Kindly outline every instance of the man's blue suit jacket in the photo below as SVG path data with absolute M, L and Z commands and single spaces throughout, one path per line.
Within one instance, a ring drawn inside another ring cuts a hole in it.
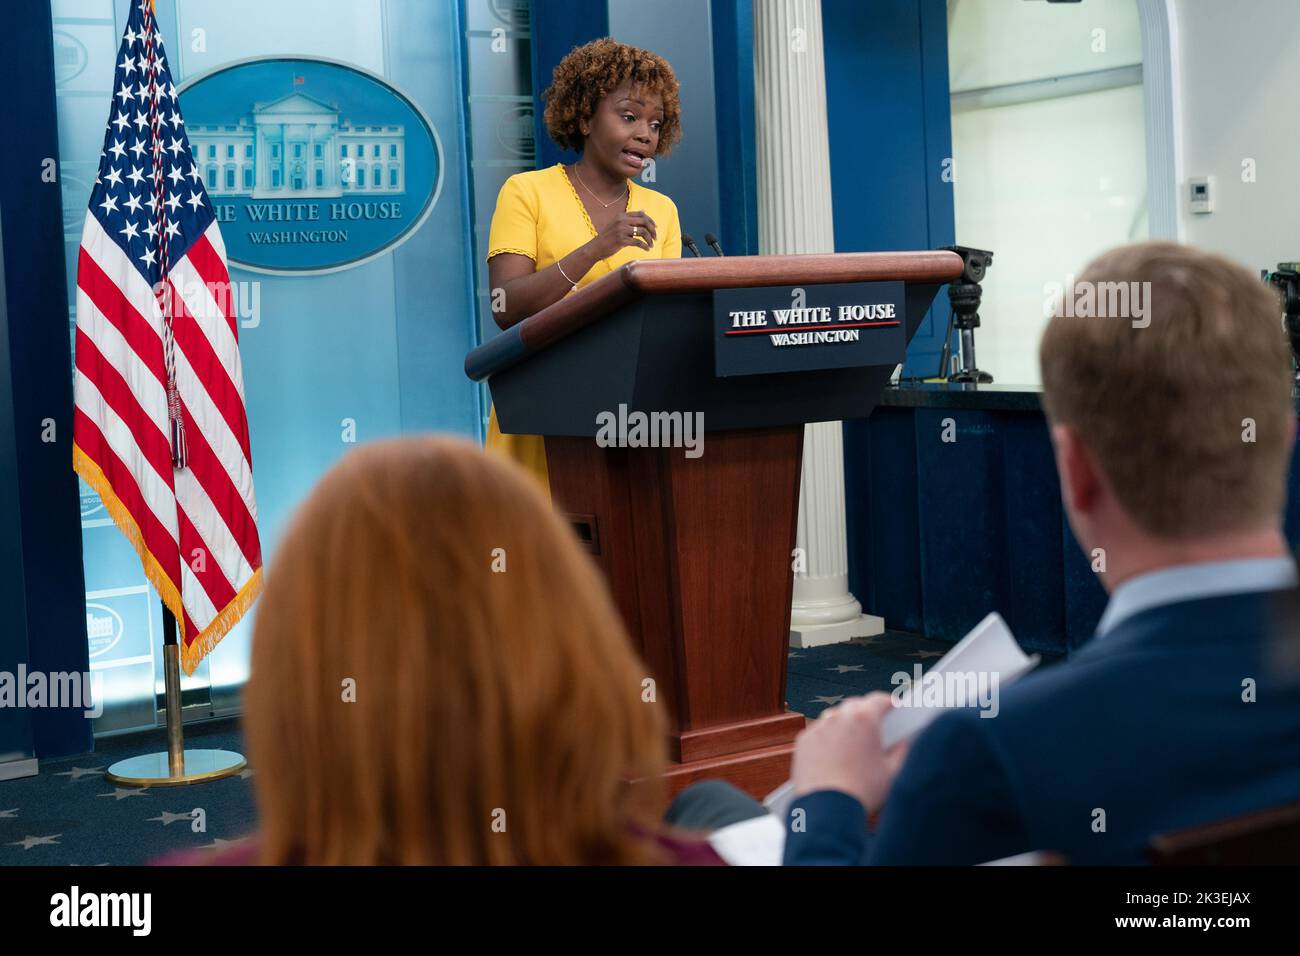
M 999 715 L 982 719 L 974 709 L 942 715 L 918 737 L 889 794 L 874 833 L 868 832 L 861 803 L 843 793 L 823 790 L 794 799 L 787 824 L 786 864 L 977 864 L 1032 850 L 1057 850 L 1072 864 L 1143 863 L 1152 835 L 1300 800 L 1300 626 L 1278 616 L 1281 592 L 1256 592 L 1184 601 L 1140 611 L 1088 643 L 1067 661 L 1001 689 Z M 801 828 L 789 826 L 802 809 Z

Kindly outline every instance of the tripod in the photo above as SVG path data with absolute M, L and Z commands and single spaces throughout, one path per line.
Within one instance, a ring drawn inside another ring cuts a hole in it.
M 978 310 L 982 296 L 982 286 L 977 282 L 968 281 L 964 276 L 950 284 L 948 291 L 951 305 L 950 315 L 941 356 L 938 377 L 957 383 L 989 384 L 993 382 L 992 374 L 977 369 L 975 362 L 974 330 L 980 326 Z M 955 373 L 949 374 L 951 347 L 951 336 L 954 325 L 961 334 L 961 368 Z

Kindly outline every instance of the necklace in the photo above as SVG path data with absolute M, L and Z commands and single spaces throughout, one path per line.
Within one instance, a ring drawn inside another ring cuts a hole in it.
M 607 208 L 624 197 L 622 193 L 613 200 L 607 203 L 603 201 L 586 185 L 581 176 L 577 171 L 577 167 L 575 163 L 572 168 L 574 173 L 577 177 L 579 182 L 593 197 L 593 198 L 605 208 Z

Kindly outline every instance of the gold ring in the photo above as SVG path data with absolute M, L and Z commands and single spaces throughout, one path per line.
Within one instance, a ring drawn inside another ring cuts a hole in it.
M 639 226 L 634 225 L 632 236 L 633 238 L 637 238 L 639 234 Z

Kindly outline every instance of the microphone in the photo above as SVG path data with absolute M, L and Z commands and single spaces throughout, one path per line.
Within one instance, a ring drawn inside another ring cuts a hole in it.
M 701 257 L 701 253 L 693 238 L 688 234 L 682 233 L 681 238 L 682 244 L 688 248 L 692 252 L 695 257 Z
M 711 233 L 705 233 L 705 242 L 714 250 L 717 256 L 723 256 L 723 253 L 716 236 Z

